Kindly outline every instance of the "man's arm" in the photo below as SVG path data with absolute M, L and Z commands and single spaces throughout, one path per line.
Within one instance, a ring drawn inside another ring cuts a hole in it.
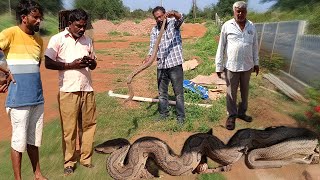
M 86 57 L 76 59 L 71 63 L 67 63 L 56 61 L 58 55 L 57 51 L 58 53 L 60 46 L 60 40 L 58 36 L 53 36 L 50 40 L 47 47 L 45 54 L 45 66 L 47 69 L 56 70 L 61 70 L 76 69 L 80 69 L 86 67 L 88 67 L 89 63 L 87 61 Z
M 93 44 L 92 40 L 91 38 L 90 49 L 88 61 L 88 66 L 90 70 L 94 70 L 96 68 L 97 64 L 97 57 L 96 57 Z
M 65 63 L 52 60 L 50 57 L 46 56 L 45 57 L 45 66 L 47 69 L 56 70 L 64 70 L 75 69 L 79 69 L 84 68 L 89 66 L 88 63 L 85 62 L 84 58 L 74 60 L 72 63 Z M 96 64 L 94 67 L 95 68 Z
M 215 60 L 216 70 L 217 75 L 221 78 L 221 73 L 223 72 L 224 68 L 224 62 L 223 64 L 225 49 L 227 39 L 225 29 L 223 25 L 220 33 L 220 37 L 218 46 Z
M 173 18 L 174 16 L 175 20 L 175 28 L 178 29 L 180 28 L 183 23 L 184 19 L 183 15 L 176 11 L 170 11 L 165 14 L 165 18 Z

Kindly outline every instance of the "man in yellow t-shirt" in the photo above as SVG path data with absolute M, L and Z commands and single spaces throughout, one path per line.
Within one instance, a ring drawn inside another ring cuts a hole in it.
M 39 4 L 32 0 L 25 0 L 19 2 L 16 10 L 17 18 L 19 25 L 3 30 L 0 34 L 0 49 L 4 52 L 8 66 L 11 75 L 7 77 L 13 77 L 14 81 L 10 78 L 7 79 L 8 93 L 5 106 L 12 125 L 11 152 L 11 157 L 15 180 L 21 180 L 21 161 L 23 152 L 27 151 L 31 162 L 34 173 L 34 179 L 42 180 L 47 179 L 41 174 L 39 159 L 39 152 L 38 148 L 41 144 L 43 124 L 44 102 L 41 78 L 40 77 L 40 60 L 42 56 L 42 50 L 43 42 L 40 36 L 34 32 L 39 32 L 39 26 L 43 16 L 42 8 Z

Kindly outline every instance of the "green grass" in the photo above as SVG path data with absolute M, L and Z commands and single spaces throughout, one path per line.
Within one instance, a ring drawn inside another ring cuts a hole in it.
M 107 33 L 109 34 L 107 35 L 114 36 L 122 36 L 122 33 L 117 31 L 112 31 Z
M 116 40 L 112 39 L 107 39 L 103 40 L 98 40 L 93 42 L 102 43 L 115 42 L 127 42 L 127 40 L 121 39 L 114 39 Z
M 195 70 L 186 72 L 185 77 L 187 79 L 191 79 L 200 74 L 203 75 L 209 75 L 215 72 L 214 63 L 214 56 L 216 52 L 217 46 L 217 42 L 215 42 L 214 37 L 218 35 L 219 35 L 219 30 L 212 22 L 208 22 L 209 23 L 206 23 L 207 28 L 208 28 L 206 33 L 205 36 L 195 41 L 195 42 L 190 40 L 185 44 L 183 45 L 183 49 L 184 55 L 186 60 L 190 59 L 195 56 L 200 58 L 199 62 L 200 64 Z

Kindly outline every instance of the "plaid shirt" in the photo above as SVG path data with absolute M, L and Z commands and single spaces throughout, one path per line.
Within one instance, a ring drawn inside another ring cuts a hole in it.
M 158 67 L 156 68 L 161 69 L 166 69 L 174 67 L 182 64 L 183 62 L 182 47 L 182 42 L 180 30 L 180 26 L 182 25 L 184 19 L 182 16 L 181 19 L 177 20 L 174 18 L 168 18 L 167 21 L 167 26 L 165 31 L 162 37 L 161 41 L 159 45 L 159 49 L 157 55 L 158 60 L 157 61 Z M 150 46 L 149 55 L 151 55 L 152 54 L 153 48 L 160 31 L 160 27 L 159 29 L 157 25 L 152 29 L 150 37 Z

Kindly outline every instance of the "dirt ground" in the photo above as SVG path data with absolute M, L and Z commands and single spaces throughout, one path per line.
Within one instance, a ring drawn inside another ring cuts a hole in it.
M 106 21 L 100 21 L 93 25 L 95 28 L 94 41 L 109 39 L 113 39 L 106 33 L 111 31 L 130 32 L 131 36 L 124 36 L 120 38 L 126 41 L 121 42 L 115 41 L 101 43 L 95 43 L 95 50 L 101 50 L 111 48 L 123 49 L 124 50 L 129 47 L 130 43 L 135 42 L 149 42 L 149 37 L 144 35 L 149 32 L 154 23 L 152 20 L 146 20 L 137 25 L 131 22 L 124 22 L 124 24 L 112 25 Z M 232 166 L 232 171 L 223 173 L 228 179 L 246 180 L 249 179 L 269 180 L 274 179 L 305 179 L 304 172 L 308 166 L 302 165 L 292 165 L 277 169 L 269 169 L 251 170 L 246 167 L 242 159 Z M 278 126 L 280 125 L 297 126 L 295 120 L 288 116 L 272 110 L 274 103 L 269 101 L 266 97 L 260 97 L 258 102 L 249 102 L 250 113 L 255 119 L 253 123 L 258 127 Z M 43 84 L 45 100 L 45 121 L 48 122 L 54 118 L 58 118 L 57 103 L 58 82 L 57 81 L 58 75 L 56 71 L 49 70 L 45 69 L 44 64 L 42 64 L 41 71 L 41 75 Z M 95 92 L 107 92 L 115 88 L 114 79 L 118 78 L 115 74 L 105 73 L 101 72 L 105 69 L 111 69 L 120 66 L 117 62 L 114 57 L 107 55 L 98 55 L 98 65 L 96 70 L 92 73 Z M 167 142 L 172 149 L 178 154 L 185 141 L 192 133 L 181 132 L 183 133 L 165 134 L 167 133 L 154 133 L 153 136 L 157 137 Z M 7 116 L 3 107 L 6 94 L 0 94 L 0 103 L 2 106 L 0 109 L 1 124 L 0 122 L 0 141 L 9 140 L 11 132 L 11 126 Z M 205 33 L 207 28 L 202 24 L 183 24 L 182 31 L 182 38 L 202 37 Z M 225 129 L 223 120 L 222 123 L 213 128 L 214 135 L 226 142 L 234 133 Z M 142 60 L 138 55 L 132 54 L 127 64 L 138 66 Z M 152 96 L 156 95 L 156 92 L 150 92 L 142 89 L 136 95 Z M 165 176 L 165 179 L 196 179 L 196 176 L 180 177 L 175 177 Z M 131 139 L 131 141 L 143 136 L 147 136 L 150 134 L 140 134 Z M 246 127 L 245 122 L 239 122 L 239 126 Z M 106 28 L 107 24 L 114 28 Z M 47 44 L 49 38 L 44 38 Z M 136 26 L 143 26 L 141 27 L 134 27 Z

